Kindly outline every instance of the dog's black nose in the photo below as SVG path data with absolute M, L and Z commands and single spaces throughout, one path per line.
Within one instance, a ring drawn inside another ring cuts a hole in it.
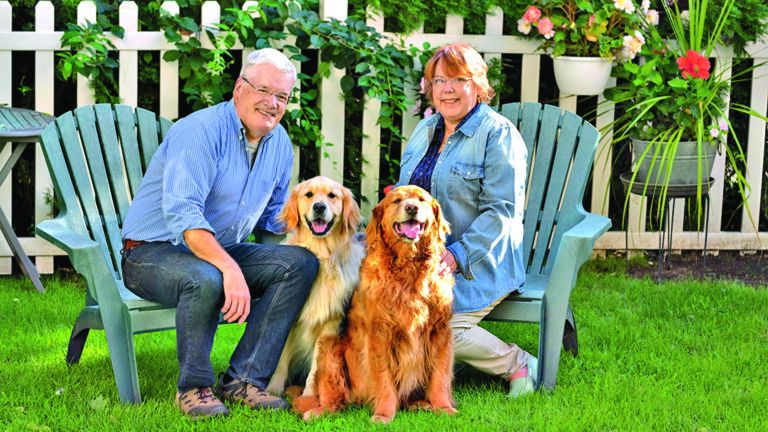
M 318 214 L 321 213 L 325 212 L 326 208 L 326 204 L 325 203 L 317 202 L 318 203 L 314 203 L 312 207 L 314 213 Z
M 415 216 L 416 215 L 418 211 L 418 207 L 416 205 L 410 204 L 406 204 L 405 207 L 405 213 L 411 216 Z

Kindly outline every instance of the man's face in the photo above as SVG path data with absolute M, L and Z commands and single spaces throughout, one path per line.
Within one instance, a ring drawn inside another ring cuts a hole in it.
M 247 137 L 251 141 L 257 141 L 276 127 L 285 113 L 287 100 L 290 95 L 294 82 L 293 77 L 270 64 L 259 64 L 250 68 L 245 75 L 237 80 L 233 93 L 236 112 L 246 130 Z

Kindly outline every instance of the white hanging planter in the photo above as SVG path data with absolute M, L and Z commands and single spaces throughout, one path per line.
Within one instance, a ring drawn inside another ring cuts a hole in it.
M 599 57 L 582 57 L 559 56 L 552 57 L 556 82 L 560 90 L 565 93 L 576 95 L 600 95 L 607 86 L 612 66 L 612 59 L 608 59 Z

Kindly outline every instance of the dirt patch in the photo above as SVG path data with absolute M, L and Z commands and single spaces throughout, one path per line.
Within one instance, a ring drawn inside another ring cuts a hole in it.
M 706 263 L 700 251 L 685 251 L 678 254 L 672 254 L 669 259 L 669 265 L 664 267 L 662 273 L 662 279 L 667 280 L 715 280 L 719 279 L 736 280 L 763 289 L 768 289 L 768 252 L 759 252 L 751 254 L 743 254 L 737 251 L 720 251 L 718 255 L 710 255 L 706 257 Z M 650 252 L 644 257 L 634 257 L 630 262 L 627 268 L 627 273 L 631 276 L 642 278 L 647 276 L 655 280 L 658 276 L 658 262 L 656 253 Z

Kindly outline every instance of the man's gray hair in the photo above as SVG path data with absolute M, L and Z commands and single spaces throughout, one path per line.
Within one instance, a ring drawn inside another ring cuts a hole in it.
M 255 65 L 264 64 L 269 64 L 284 72 L 292 77 L 295 82 L 297 78 L 297 72 L 293 63 L 280 51 L 273 48 L 263 48 L 254 51 L 249 54 L 246 61 L 243 65 L 240 75 L 241 77 L 245 75 L 248 70 Z

